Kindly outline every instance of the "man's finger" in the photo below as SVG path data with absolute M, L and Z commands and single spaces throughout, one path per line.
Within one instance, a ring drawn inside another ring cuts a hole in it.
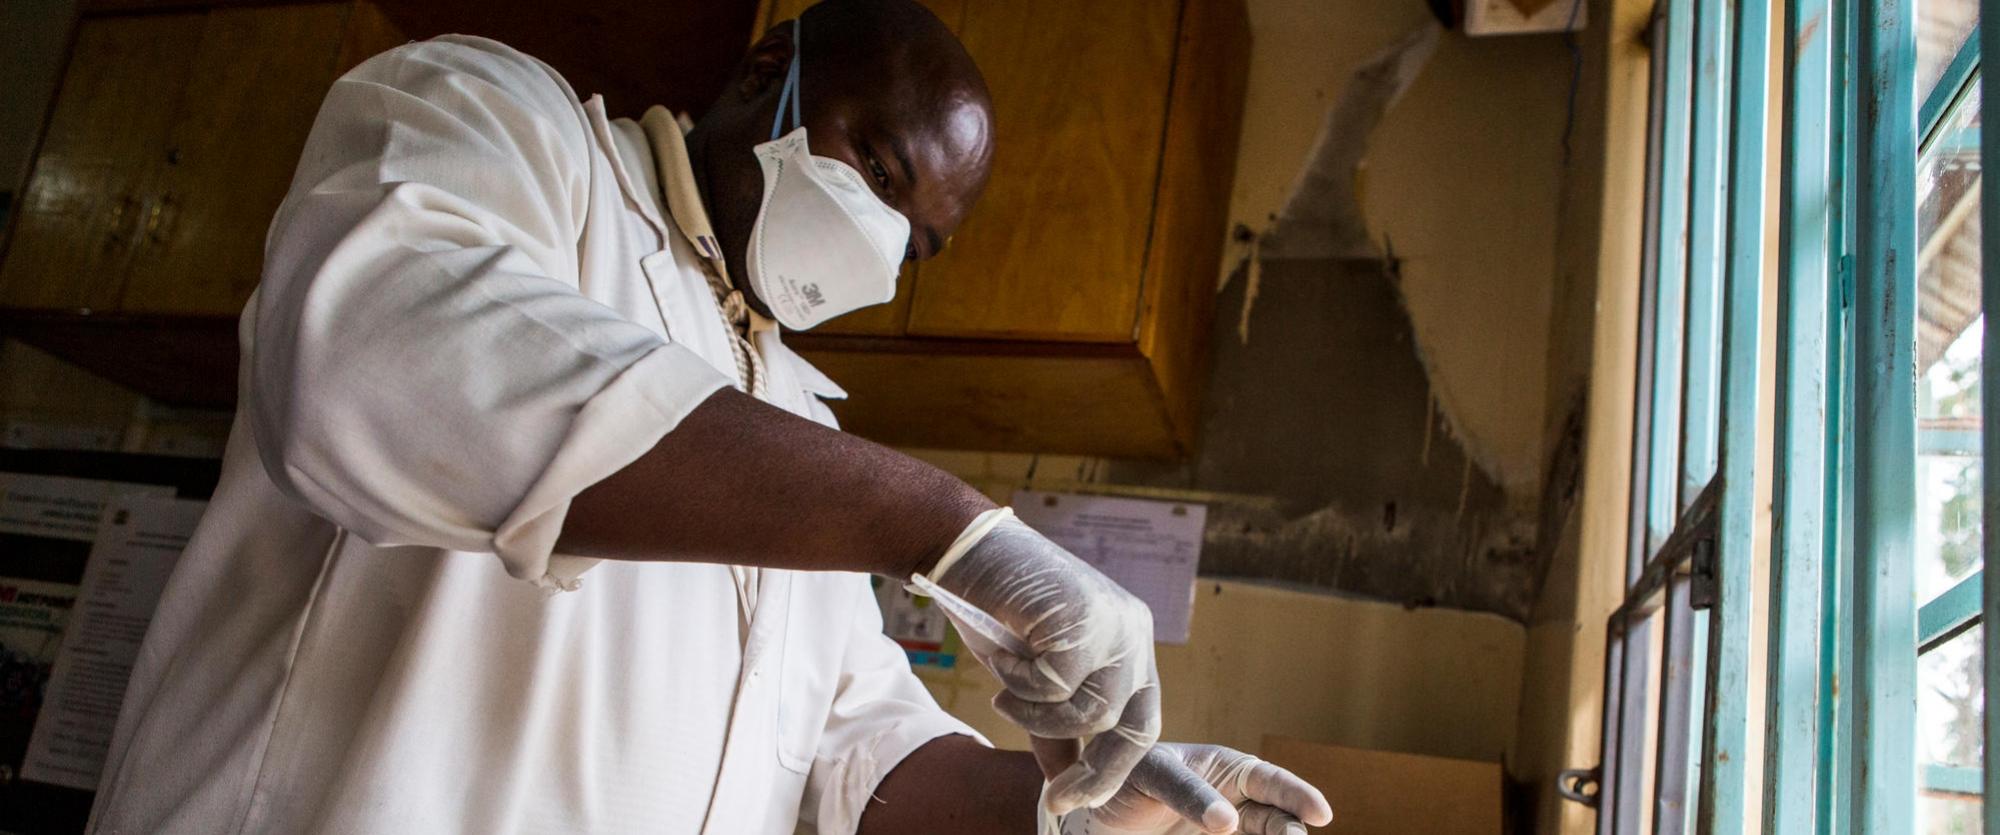
M 1099 805 L 1119 789 L 1135 767 L 1157 741 L 1160 723 L 1158 686 L 1150 682 L 1139 690 L 1125 706 L 1118 724 L 1109 730 L 1096 736 L 1084 747 L 1082 761 L 1050 782 L 1046 793 L 1051 811 L 1060 814 L 1082 807 Z
M 1023 658 L 1003 651 L 994 651 L 985 653 L 974 652 L 1002 684 L 1006 692 L 1026 702 L 1045 703 L 1059 703 L 1067 701 L 1075 695 L 1077 683 L 1065 681 L 1056 671 L 1036 657 Z
M 1238 816 L 1234 806 L 1219 791 L 1191 769 L 1179 757 L 1156 745 L 1132 772 L 1129 785 L 1165 805 L 1183 819 L 1210 833 L 1227 833 L 1236 831 Z
M 1283 810 L 1314 826 L 1324 826 L 1330 824 L 1333 813 L 1327 800 L 1317 788 L 1285 769 L 1269 762 L 1258 762 L 1243 779 L 1243 790 L 1250 801 Z
M 1139 683 L 1137 673 L 1124 664 L 1115 664 L 1091 673 L 1066 701 L 1044 702 L 1023 699 L 1009 690 L 996 694 L 993 700 L 994 709 L 1017 725 L 1038 736 L 1061 738 L 1083 737 L 1108 731 L 1119 722 L 1122 708 Z
M 1241 811 L 1241 820 L 1239 831 L 1245 835 L 1307 835 L 1307 831 L 1303 823 L 1297 818 L 1279 809 L 1253 802 L 1245 806 Z

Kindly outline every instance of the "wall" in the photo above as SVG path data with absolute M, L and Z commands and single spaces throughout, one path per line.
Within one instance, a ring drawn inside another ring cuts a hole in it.
M 1480 466 L 1524 508 L 1538 495 L 1542 461 L 1541 418 L 1545 352 L 1570 55 L 1556 36 L 1474 38 L 1446 32 L 1405 93 L 1387 110 L 1370 140 L 1356 188 L 1371 237 L 1400 263 L 1400 286 L 1439 405 Z M 1345 93 L 1357 70 L 1393 42 L 1432 21 L 1424 3 L 1341 0 L 1311 3 L 1250 0 L 1254 50 L 1231 212 L 1233 221 L 1261 231 L 1284 204 L 1319 132 L 1321 114 Z
M 1574 449 L 1575 478 L 1543 495 L 1541 542 L 1551 564 L 1529 623 L 1517 744 L 1509 759 L 1509 773 L 1525 786 L 1519 832 L 1593 832 L 1596 818 L 1591 809 L 1558 799 L 1553 790 L 1559 770 L 1594 766 L 1598 761 L 1606 619 L 1622 600 L 1630 480 L 1640 262 L 1650 53 L 1642 40 L 1653 6 L 1643 0 L 1591 0 L 1587 11 L 1593 25 L 1580 40 L 1584 60 L 1571 167 L 1564 183 L 1547 371 L 1547 410 L 1552 417 L 1568 410 L 1579 416 L 1573 423 L 1558 418 L 1544 425 L 1551 446 Z
M 1524 644 L 1523 627 L 1494 615 L 1443 610 L 1407 610 L 1397 605 L 1228 581 L 1202 581 L 1197 595 L 1189 644 L 1157 647 L 1164 702 L 1163 739 L 1223 744 L 1255 753 L 1268 733 L 1348 746 L 1495 762 L 1513 742 L 1517 687 Z M 1026 737 L 989 707 L 1000 685 L 981 666 L 970 664 L 947 671 L 926 669 L 919 673 L 941 704 L 1005 748 L 1026 749 Z
M 1400 602 L 1474 609 L 1526 620 L 1549 559 L 1537 536 L 1543 481 L 1557 463 L 1545 435 L 1556 229 L 1573 58 L 1558 35 L 1476 39 L 1437 30 L 1423 4 L 1249 2 L 1254 51 L 1231 212 L 1240 233 L 1221 270 L 1208 390 L 1194 456 L 1180 463 L 1111 462 L 1104 470 L 1112 483 L 1217 493 L 1203 566 L 1216 575 L 1294 583 Z M 1575 402 L 1563 401 L 1557 419 L 1574 423 Z

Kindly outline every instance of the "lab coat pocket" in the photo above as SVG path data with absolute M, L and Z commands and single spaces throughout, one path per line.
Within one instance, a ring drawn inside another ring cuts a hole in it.
M 828 610 L 831 595 L 818 593 L 813 575 L 792 574 L 784 594 L 786 616 L 777 695 L 777 755 L 783 768 L 806 775 L 811 769 L 832 708 L 846 634 Z

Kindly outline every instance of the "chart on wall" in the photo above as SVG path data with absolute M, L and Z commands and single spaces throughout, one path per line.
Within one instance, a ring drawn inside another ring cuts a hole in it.
M 1013 494 L 1014 513 L 1025 523 L 1078 556 L 1144 601 L 1152 610 L 1156 642 L 1182 645 L 1188 641 L 1194 592 L 1207 509 L 1203 504 L 1121 497 L 1020 490 Z

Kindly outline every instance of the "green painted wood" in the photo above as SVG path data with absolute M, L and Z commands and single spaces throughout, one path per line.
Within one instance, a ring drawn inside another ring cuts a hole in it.
M 1828 25 L 1835 0 L 1794 0 L 1786 5 L 1784 31 L 1784 125 L 1781 138 L 1776 430 L 1773 478 L 1774 523 L 1768 634 L 1761 831 L 1768 833 L 1811 833 L 1814 829 L 1818 808 L 1816 773 L 1820 752 L 1821 601 L 1827 525 L 1829 301 L 1838 284 L 1831 218 L 1840 210 L 1839 197 L 1832 189 L 1833 33 Z
M 1851 343 L 1847 301 L 1852 297 L 1851 262 L 1847 220 L 1853 209 L 1848 138 L 1854 133 L 1852 100 L 1853 2 L 1840 0 L 1832 5 L 1829 23 L 1832 48 L 1832 84 L 1829 188 L 1836 210 L 1829 216 L 1829 236 L 1834 250 L 1834 290 L 1830 295 L 1827 314 L 1828 359 L 1826 413 L 1828 417 L 1826 460 L 1832 462 L 1823 517 L 1829 523 L 1822 563 L 1822 609 L 1816 795 L 1816 832 L 1826 835 L 1836 832 L 1846 808 L 1849 769 L 1840 767 L 1841 759 L 1848 753 L 1843 726 L 1852 718 L 1839 688 L 1840 677 L 1851 669 L 1852 632 L 1845 597 L 1852 538 L 1850 509 L 1852 457 Z
M 1985 797 L 2000 797 L 2000 664 L 1993 649 L 2000 646 L 2000 618 L 1986 618 L 1983 623 L 1985 654 L 1985 733 L 1983 781 Z M 2000 514 L 2000 467 L 1991 456 L 1983 460 L 1984 563 L 1991 568 L 2000 552 L 2000 531 L 1995 530 Z M 1982 236 L 1982 300 L 2000 298 L 2000 232 Z M 2000 380 L 2000 328 L 1989 322 L 1983 333 L 1982 381 Z M 1985 230 L 2000 230 L 2000 194 L 1993 179 L 1982 179 L 1981 221 Z M 2000 572 L 1982 572 L 1984 607 L 2000 607 Z M 2000 416 L 2000 386 L 1989 383 L 1982 386 L 1982 415 Z M 1981 137 L 1982 159 L 2000 159 L 2000 131 L 1985 130 L 1982 122 Z M 1983 53 L 2000 54 L 2000 26 L 1982 27 L 1977 36 Z M 2000 835 L 2000 804 L 1983 803 L 1984 829 L 1987 835 Z M 1993 85 L 1981 85 L 1982 114 L 2000 113 L 2000 94 Z M 2000 419 L 1983 421 L 1983 449 L 2000 449 Z M 2000 14 L 2000 0 L 1981 0 L 1981 20 Z
M 1856 27 L 1857 159 L 1855 234 L 1855 541 L 1853 582 L 1854 656 L 1852 832 L 1906 833 L 1914 821 L 1916 788 L 1915 747 L 1916 622 L 1914 599 L 1915 425 L 1914 384 L 1915 266 L 1918 251 L 1915 231 L 1916 105 L 1914 98 L 1915 20 L 1913 0 L 1863 0 Z
M 1667 4 L 1666 63 L 1661 87 L 1658 219 L 1658 245 L 1656 259 L 1649 422 L 1648 485 L 1643 505 L 1647 508 L 1647 549 L 1637 560 L 1641 563 L 1666 540 L 1684 509 L 1680 487 L 1684 361 L 1682 345 L 1685 335 L 1691 251 L 1690 194 L 1694 116 L 1692 87 L 1696 36 L 1696 0 L 1680 0 Z M 1697 492 L 1690 488 L 1684 497 L 1690 501 Z
M 1921 607 L 1918 613 L 1918 651 L 1921 656 L 1980 622 L 1984 581 L 1982 569 L 1965 578 Z
M 1710 482 L 1717 470 L 1721 371 L 1722 284 L 1726 268 L 1729 171 L 1730 109 L 1731 23 L 1728 0 L 1696 0 L 1691 102 L 1692 106 L 1689 174 L 1688 245 L 1684 327 L 1678 345 L 1683 354 L 1679 447 L 1679 510 L 1686 509 L 1700 489 Z
M 1925 791 L 1946 794 L 1980 796 L 1984 794 L 1984 769 L 1930 763 L 1923 766 L 1922 786 Z

